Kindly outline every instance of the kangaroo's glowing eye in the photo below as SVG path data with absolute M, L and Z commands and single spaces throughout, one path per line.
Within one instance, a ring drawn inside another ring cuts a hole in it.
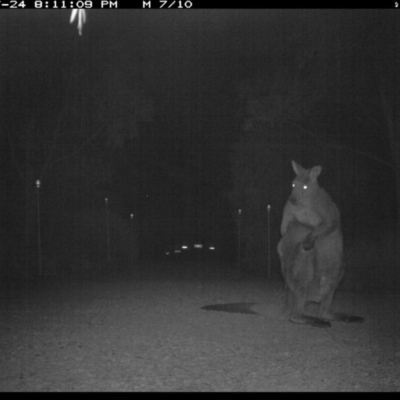
M 292 183 L 292 187 L 294 188 L 295 187 L 295 183 Z
M 304 185 L 303 188 L 305 191 L 307 189 L 307 185 Z

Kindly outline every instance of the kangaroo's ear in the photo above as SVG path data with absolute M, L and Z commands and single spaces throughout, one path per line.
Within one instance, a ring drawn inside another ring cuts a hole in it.
M 310 172 L 310 178 L 313 180 L 315 180 L 320 174 L 322 170 L 322 167 L 320 166 L 316 166 L 312 168 Z
M 304 168 L 300 165 L 294 161 L 292 159 L 292 166 L 294 171 L 296 175 L 300 175 L 303 171 L 304 173 Z

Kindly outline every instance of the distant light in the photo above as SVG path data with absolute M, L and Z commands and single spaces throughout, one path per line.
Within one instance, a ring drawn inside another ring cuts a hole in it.
M 166 251 L 166 255 L 169 255 L 171 253 L 167 252 Z
M 188 246 L 184 245 L 182 245 L 182 249 L 188 249 Z
M 214 246 L 210 246 L 209 249 L 210 250 L 215 250 L 215 247 Z
M 194 248 L 198 248 L 199 249 L 203 248 L 203 245 L 201 244 L 194 244 Z
M 174 253 L 181 253 L 181 250 L 174 250 Z

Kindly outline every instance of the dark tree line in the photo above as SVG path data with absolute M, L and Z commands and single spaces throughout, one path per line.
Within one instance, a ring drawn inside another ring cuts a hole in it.
M 3 122 L 4 141 L 9 158 L 9 176 L 13 177 L 8 184 L 8 196 L 3 205 L 4 212 L 8 214 L 3 234 L 8 237 L 12 245 L 8 252 L 8 269 L 22 268 L 33 274 L 37 273 L 38 255 L 38 222 L 41 226 L 43 259 L 57 261 L 60 265 L 72 263 L 83 254 L 97 254 L 103 260 L 106 246 L 105 221 L 105 198 L 110 196 L 110 223 L 113 227 L 115 253 L 127 258 L 138 252 L 131 235 L 137 236 L 137 229 L 133 234 L 129 216 L 131 211 L 113 188 L 116 173 L 127 143 L 138 142 L 140 135 L 146 134 L 146 126 L 151 125 L 153 112 L 150 99 L 143 91 L 130 66 L 117 75 L 112 65 L 106 61 L 90 64 L 79 64 L 79 56 L 88 49 L 82 48 L 68 48 L 59 56 L 49 56 L 49 65 L 58 72 L 45 75 L 40 57 L 45 48 L 36 54 L 27 50 L 35 44 L 27 38 L 20 50 L 31 63 L 28 70 L 22 65 L 7 69 L 7 75 L 2 77 L 4 96 L 13 99 Z M 21 73 L 29 74 L 28 87 L 16 87 Z M 38 179 L 41 183 L 39 192 L 35 184 Z
M 308 168 L 320 164 L 323 169 L 320 182 L 338 203 L 342 214 L 343 226 L 348 247 L 358 241 L 367 241 L 377 246 L 384 241 L 387 248 L 395 249 L 392 233 L 399 221 L 397 211 L 400 205 L 400 168 L 399 81 L 400 59 L 398 55 L 400 40 L 398 18 L 388 12 L 371 13 L 346 10 L 326 16 L 322 14 L 312 23 L 299 21 L 295 35 L 278 34 L 274 47 L 266 50 L 269 60 L 264 70 L 245 80 L 238 86 L 239 107 L 242 111 L 240 137 L 233 147 L 233 163 L 234 187 L 231 197 L 236 220 L 239 225 L 237 210 L 242 209 L 241 221 L 242 251 L 245 267 L 265 270 L 268 250 L 267 205 L 271 204 L 271 247 L 276 271 L 279 265 L 276 255 L 276 244 L 279 239 L 279 227 L 283 207 L 290 193 L 293 174 L 290 163 L 292 159 Z

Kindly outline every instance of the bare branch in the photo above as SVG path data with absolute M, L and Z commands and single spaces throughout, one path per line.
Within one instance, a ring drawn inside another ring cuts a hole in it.
M 84 149 L 96 136 L 97 138 L 97 134 L 98 133 L 94 134 L 90 137 L 84 142 L 74 151 L 73 152 L 62 157 L 53 162 L 52 165 L 53 167 L 56 163 L 61 162 L 61 161 L 74 156 Z
M 343 150 L 350 151 L 350 152 L 358 154 L 375 161 L 386 166 L 395 171 L 395 167 L 391 164 L 387 162 L 382 159 L 375 157 L 365 152 L 353 149 L 346 146 L 342 146 L 328 143 L 329 144 L 324 144 L 325 147 L 336 148 L 334 149 Z M 306 130 L 289 121 L 285 122 L 291 125 L 305 133 L 311 136 L 317 141 L 322 144 L 323 142 L 319 139 L 315 133 Z

